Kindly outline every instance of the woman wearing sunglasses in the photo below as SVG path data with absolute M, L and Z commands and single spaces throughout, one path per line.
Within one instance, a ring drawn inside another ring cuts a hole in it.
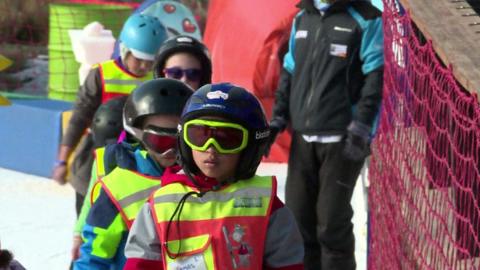
M 197 40 L 189 36 L 180 35 L 169 39 L 162 44 L 156 57 L 153 69 L 155 78 L 165 77 L 180 80 L 188 85 L 195 90 L 202 86 L 211 82 L 212 70 L 212 66 L 208 50 L 204 44 Z
M 189 100 L 182 114 L 179 136 L 179 152 L 183 171 L 169 167 L 162 177 L 162 187 L 155 192 L 141 210 L 130 232 L 125 251 L 127 261 L 124 269 L 239 269 L 303 269 L 303 242 L 293 216 L 276 195 L 276 181 L 274 176 L 257 176 L 255 173 L 268 142 L 269 128 L 262 108 L 257 98 L 243 88 L 229 84 L 214 84 L 204 86 L 195 92 Z
M 177 80 L 163 78 L 149 81 L 143 84 L 133 91 L 126 101 L 123 113 L 124 129 L 135 139 L 139 142 L 140 147 L 135 147 L 124 143 L 107 146 L 105 155 L 107 159 L 113 155 L 117 166 L 97 182 L 92 189 L 91 195 L 92 205 L 82 231 L 82 236 L 85 241 L 80 248 L 80 258 L 74 262 L 74 269 L 122 269 L 125 261 L 125 257 L 123 251 L 128 232 L 138 212 L 150 194 L 161 185 L 160 177 L 166 167 L 171 166 L 176 163 L 176 141 L 177 127 L 183 107 L 193 91 L 189 86 Z

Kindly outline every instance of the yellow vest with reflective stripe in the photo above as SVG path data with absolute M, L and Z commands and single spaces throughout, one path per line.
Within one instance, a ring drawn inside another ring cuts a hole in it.
M 105 147 L 103 147 L 95 149 L 96 170 L 97 174 L 97 178 L 103 177 L 105 174 L 105 166 L 104 161 Z
M 161 239 L 164 269 L 235 269 L 239 270 L 248 269 L 262 269 L 264 244 L 273 200 L 276 195 L 276 180 L 272 177 L 264 177 L 256 176 L 250 179 L 236 182 L 217 191 L 209 191 L 202 196 L 192 195 L 187 198 L 183 206 L 178 205 L 183 196 L 189 192 L 197 190 L 180 183 L 172 183 L 165 186 L 155 192 L 150 203 L 153 210 L 157 232 Z M 178 206 L 179 215 L 171 218 Z
M 94 164 L 96 164 L 96 168 L 95 166 L 96 172 L 95 182 L 93 185 L 90 196 L 90 203 L 92 204 L 97 200 L 101 190 L 102 185 L 99 180 L 101 180 L 101 178 L 105 176 L 106 172 L 105 164 L 104 160 L 106 147 L 101 147 L 101 148 L 97 148 L 95 151 L 95 160 Z M 145 159 L 147 155 L 148 154 L 146 150 L 141 150 L 141 154 Z
M 104 159 L 105 147 L 103 147 L 95 149 L 95 158 L 94 163 L 95 167 L 95 171 L 92 170 L 92 175 L 94 178 L 95 183 L 94 183 L 90 193 L 90 203 L 93 204 L 96 199 L 97 199 L 99 195 L 101 190 L 101 186 L 98 180 L 102 178 L 105 174 L 105 168 Z M 93 175 L 94 172 L 97 175 Z
M 127 95 L 131 93 L 136 87 L 145 81 L 153 79 L 153 75 L 150 71 L 146 76 L 140 78 L 134 76 L 130 74 L 125 70 L 117 64 L 116 60 L 110 60 L 99 64 L 99 68 L 103 85 L 102 90 L 102 101 L 103 103 L 112 98 L 121 95 Z
M 137 172 L 118 167 L 100 180 L 101 185 L 119 211 L 129 230 L 138 213 L 145 203 L 150 195 L 157 189 L 160 187 L 161 183 L 160 177 L 156 177 L 144 175 Z

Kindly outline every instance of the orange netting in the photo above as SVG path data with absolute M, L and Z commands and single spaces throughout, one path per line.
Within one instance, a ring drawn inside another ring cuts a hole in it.
M 480 120 L 480 108 L 476 96 L 465 91 L 456 81 L 450 68 L 446 68 L 438 59 L 430 41 L 422 42 L 409 14 L 405 14 L 395 0 L 384 0 L 385 68 L 384 96 L 378 133 L 372 147 L 373 154 L 370 169 L 371 188 L 369 192 L 371 217 L 371 240 L 369 244 L 369 269 L 479 269 L 480 265 Z

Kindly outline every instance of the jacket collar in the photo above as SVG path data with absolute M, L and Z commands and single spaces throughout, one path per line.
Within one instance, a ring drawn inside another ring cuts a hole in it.
M 350 4 L 350 2 L 354 1 L 356 0 L 340 0 L 330 6 L 326 12 L 326 14 L 333 13 L 346 10 Z M 314 5 L 312 0 L 301 0 L 297 5 L 298 8 L 303 9 L 308 13 L 314 13 L 318 14 L 320 13 L 316 8 Z
M 212 178 L 199 174 L 193 175 L 195 182 L 194 184 L 187 174 L 182 170 L 181 166 L 176 165 L 166 168 L 162 177 L 162 186 L 164 186 L 173 183 L 181 183 L 190 187 L 194 188 L 198 188 L 202 190 L 208 190 L 213 188 L 218 185 L 218 181 L 216 179 Z

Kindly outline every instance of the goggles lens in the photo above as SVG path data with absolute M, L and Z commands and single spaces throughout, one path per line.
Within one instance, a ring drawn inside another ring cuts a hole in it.
M 165 67 L 164 72 L 167 78 L 173 78 L 179 80 L 184 76 L 190 81 L 199 81 L 201 76 L 201 70 L 196 68 L 184 69 L 183 69 L 179 67 L 172 67 L 170 68 L 166 68 Z
M 206 151 L 212 143 L 219 153 L 230 154 L 238 153 L 244 149 L 247 145 L 248 139 L 248 130 L 238 124 L 215 121 L 195 119 L 186 123 L 185 122 L 183 135 L 186 143 L 194 150 L 201 151 Z
M 163 153 L 168 150 L 176 147 L 176 128 L 163 128 L 151 126 L 148 126 L 143 132 L 142 140 L 146 147 L 158 153 Z

